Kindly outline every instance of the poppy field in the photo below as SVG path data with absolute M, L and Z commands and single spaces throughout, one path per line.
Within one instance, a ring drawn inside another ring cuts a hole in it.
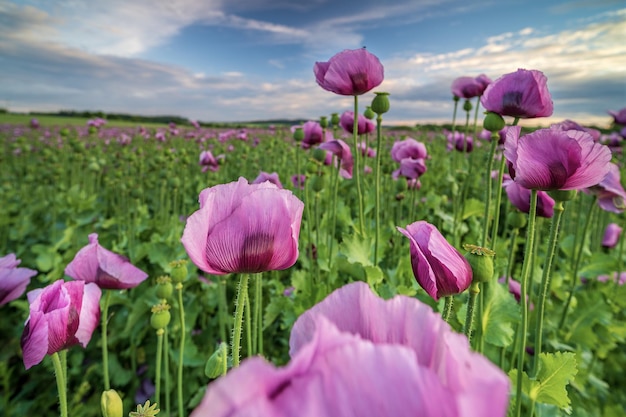
M 123 416 L 539 416 L 621 417 L 626 411 L 626 269 L 623 232 L 626 192 L 623 187 L 626 108 L 607 113 L 608 130 L 565 120 L 545 128 L 519 127 L 519 120 L 548 118 L 554 111 L 547 77 L 539 70 L 518 70 L 495 78 L 462 76 L 450 82 L 454 111 L 447 126 L 391 127 L 384 120 L 393 110 L 393 95 L 375 90 L 384 80 L 384 65 L 366 49 L 347 50 L 314 65 L 313 78 L 327 92 L 353 98 L 353 106 L 298 125 L 262 125 L 215 128 L 197 122 L 132 127 L 98 118 L 76 125 L 39 122 L 0 124 L 0 310 L 0 415 Z

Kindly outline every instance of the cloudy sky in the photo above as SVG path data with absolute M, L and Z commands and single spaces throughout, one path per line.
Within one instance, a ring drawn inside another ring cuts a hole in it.
M 375 0 L 129 0 L 94 1 L 90 0 L 0 0 L 0 106 L 12 111 L 97 110 L 151 115 L 170 114 L 205 121 L 244 121 L 280 118 L 313 118 L 350 109 L 352 101 L 321 89 L 315 82 L 313 66 L 316 61 L 326 61 L 338 51 L 366 46 L 385 66 L 385 82 L 375 90 L 390 92 L 391 110 L 384 119 L 391 124 L 450 121 L 453 107 L 450 85 L 456 77 L 485 74 L 493 79 L 521 68 L 542 70 L 547 76 L 555 110 L 552 119 L 542 119 L 543 124 L 569 118 L 584 124 L 607 125 L 611 120 L 606 111 L 626 107 L 626 5 L 623 0 L 401 0 L 386 2 Z M 360 103 L 369 104 L 372 94 L 363 95 Z

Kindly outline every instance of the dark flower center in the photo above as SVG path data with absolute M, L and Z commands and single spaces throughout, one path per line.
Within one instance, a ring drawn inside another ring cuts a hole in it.
M 502 104 L 502 113 L 506 115 L 515 116 L 521 116 L 525 113 L 521 105 L 523 96 L 523 92 L 519 91 L 514 91 L 512 92 L 508 92 L 503 95 Z
M 247 273 L 254 273 L 266 271 L 272 259 L 274 252 L 273 244 L 274 242 L 274 238 L 271 234 L 265 233 L 255 233 L 246 237 L 241 248 L 238 263 L 238 272 Z
M 352 82 L 352 87 L 354 95 L 359 95 L 364 93 L 368 91 L 368 75 L 365 73 L 357 73 L 355 74 L 350 74 L 351 84 Z

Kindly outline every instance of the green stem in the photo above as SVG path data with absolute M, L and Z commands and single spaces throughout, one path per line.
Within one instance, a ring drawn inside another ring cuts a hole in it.
M 596 204 L 596 198 L 594 197 L 590 203 L 589 209 L 585 221 L 582 233 L 581 242 L 574 242 L 580 244 L 574 246 L 575 254 L 575 258 L 568 296 L 561 315 L 558 329 L 563 329 L 568 312 L 578 280 L 578 273 L 583 251 L 589 228 Z
M 467 307 L 466 318 L 464 328 L 464 333 L 470 343 L 473 324 L 474 309 L 476 301 L 477 296 L 480 292 L 479 282 L 473 282 L 470 286 L 469 291 L 469 295 Z
M 102 338 L 101 342 L 102 346 L 103 377 L 104 383 L 104 387 L 105 391 L 110 390 L 110 383 L 108 363 L 107 331 L 108 317 L 108 311 L 110 300 L 111 290 L 107 290 L 102 310 L 102 317 L 101 321 L 102 331 Z
M 246 357 L 252 356 L 254 354 L 253 341 L 253 334 L 256 335 L 256 333 L 252 333 L 251 324 L 254 320 L 253 315 L 251 308 L 250 299 L 248 292 L 246 290 L 245 297 L 245 306 L 246 312 L 244 313 L 249 319 L 245 321 L 246 339 Z
M 444 297 L 444 304 L 443 313 L 442 317 L 444 321 L 449 322 L 449 320 L 453 305 L 453 296 L 448 296 Z
M 500 215 L 500 207 L 502 198 L 503 186 L 502 188 L 504 170 L 506 165 L 506 158 L 502 155 L 499 170 L 498 179 L 498 183 L 496 189 L 496 198 L 494 206 L 495 207 L 494 218 L 492 229 L 491 238 L 491 246 L 495 251 L 497 243 Z
M 54 368 L 56 379 L 59 399 L 60 409 L 60 413 L 61 417 L 68 417 L 67 402 L 67 398 L 66 381 L 64 376 L 66 372 L 63 368 L 59 354 L 56 352 L 51 355 Z
M 543 269 L 539 300 L 537 304 L 537 319 L 535 333 L 535 350 L 532 373 L 532 378 L 536 375 L 538 368 L 539 358 L 542 348 L 542 338 L 543 324 L 545 312 L 545 302 L 550 288 L 552 264 L 557 245 L 560 223 L 564 210 L 564 203 L 556 200 L 554 208 L 554 215 L 551 222 L 550 234 L 548 244 L 548 251 L 544 260 L 544 265 Z
M 498 142 L 497 137 L 497 133 L 492 133 L 490 150 L 488 158 L 487 177 L 486 176 L 487 184 L 485 191 L 485 202 L 483 232 L 482 238 L 480 246 L 486 248 L 489 235 L 488 231 L 489 227 L 492 192 L 492 186 L 493 180 L 491 174 L 496 149 Z M 498 211 L 498 207 L 496 205 L 496 211 Z
M 358 110 L 358 96 L 354 95 L 354 112 L 353 131 L 354 153 L 354 178 L 356 183 L 358 198 L 359 220 L 359 231 L 361 235 L 365 235 L 363 197 L 361 187 L 361 175 L 360 156 L 360 152 L 358 144 L 358 119 L 359 115 Z
M 179 312 L 180 320 L 181 334 L 179 352 L 179 358 L 177 378 L 177 388 L 178 410 L 179 417 L 184 417 L 183 388 L 183 371 L 184 351 L 185 339 L 186 335 L 185 320 L 183 297 L 182 291 L 183 287 L 183 283 L 177 283 L 176 288 L 178 295 Z
M 164 373 L 165 385 L 165 410 L 163 410 L 165 416 L 168 416 L 171 409 L 170 404 L 170 366 L 169 355 L 169 335 L 167 327 L 164 330 L 164 355 L 165 359 L 164 363 L 165 375 Z
M 238 367 L 240 363 L 240 346 L 242 333 L 243 317 L 248 284 L 249 274 L 241 274 L 240 277 L 235 304 L 234 329 L 232 335 L 232 339 L 231 343 L 232 349 L 232 355 L 233 367 Z
M 155 403 L 160 404 L 161 373 L 162 363 L 163 341 L 164 329 L 159 329 L 156 331 L 157 337 L 157 343 L 155 380 Z
M 374 261 L 374 265 L 378 265 L 379 250 L 380 232 L 380 190 L 381 186 L 380 181 L 380 171 L 382 140 L 382 117 L 379 113 L 377 117 L 377 147 L 375 173 L 375 229 L 376 227 L 375 236 Z
M 262 276 L 260 273 L 256 275 L 255 286 L 255 296 L 256 314 L 255 321 L 257 324 L 257 346 L 256 353 L 262 355 L 263 353 L 263 305 L 262 282 Z
M 452 122 L 452 126 L 451 130 L 453 134 L 455 132 L 456 122 L 456 118 L 458 106 L 459 99 L 458 97 L 454 97 L 454 105 Z
M 477 130 L 478 126 L 477 124 L 477 120 L 479 109 L 481 105 L 480 98 L 481 100 L 481 96 L 477 96 L 477 101 L 475 109 L 474 120 L 474 139 L 478 139 L 476 138 L 477 134 Z
M 520 282 L 521 289 L 520 292 L 521 316 L 521 320 L 519 332 L 520 336 L 520 342 L 518 347 L 516 393 L 515 416 L 520 417 L 521 413 L 523 372 L 525 356 L 526 342 L 526 336 L 528 329 L 528 302 L 527 298 L 528 290 L 528 284 L 534 244 L 536 216 L 537 196 L 537 190 L 531 190 L 531 197 L 528 220 L 524 260 L 522 267 L 522 274 Z
M 226 328 L 227 326 L 226 321 L 227 311 L 226 288 L 226 282 L 224 279 L 220 279 L 218 285 L 219 285 L 218 302 L 218 316 L 220 339 L 222 341 L 227 341 L 227 333 Z
M 332 216 L 331 225 L 328 236 L 329 238 L 328 246 L 329 250 L 328 251 L 329 255 L 328 266 L 329 270 L 332 270 L 332 262 L 334 258 L 333 251 L 335 236 L 337 213 L 337 199 L 339 184 L 339 174 L 340 168 L 338 164 L 333 173 L 332 187 L 331 216 Z M 337 157 L 333 157 L 334 159 Z

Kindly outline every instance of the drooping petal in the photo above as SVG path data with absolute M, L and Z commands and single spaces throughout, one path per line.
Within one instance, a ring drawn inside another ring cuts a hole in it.
M 37 271 L 27 268 L 21 268 L 17 267 L 21 261 L 15 258 L 15 254 L 10 254 L 0 258 L 0 306 L 1 306 L 20 297 L 25 291 L 32 277 L 36 275 Z
M 23 360 L 26 370 L 30 369 L 31 367 L 40 363 L 46 355 L 48 350 L 48 326 L 43 314 L 39 312 L 32 312 L 25 324 L 25 327 L 21 339 L 21 346 L 23 354 Z
M 79 315 L 79 326 L 74 335 L 81 346 L 86 347 L 90 340 L 94 331 L 100 322 L 100 306 L 101 290 L 99 286 L 93 283 L 89 283 L 84 286 L 84 291 L 82 297 L 82 304 Z

